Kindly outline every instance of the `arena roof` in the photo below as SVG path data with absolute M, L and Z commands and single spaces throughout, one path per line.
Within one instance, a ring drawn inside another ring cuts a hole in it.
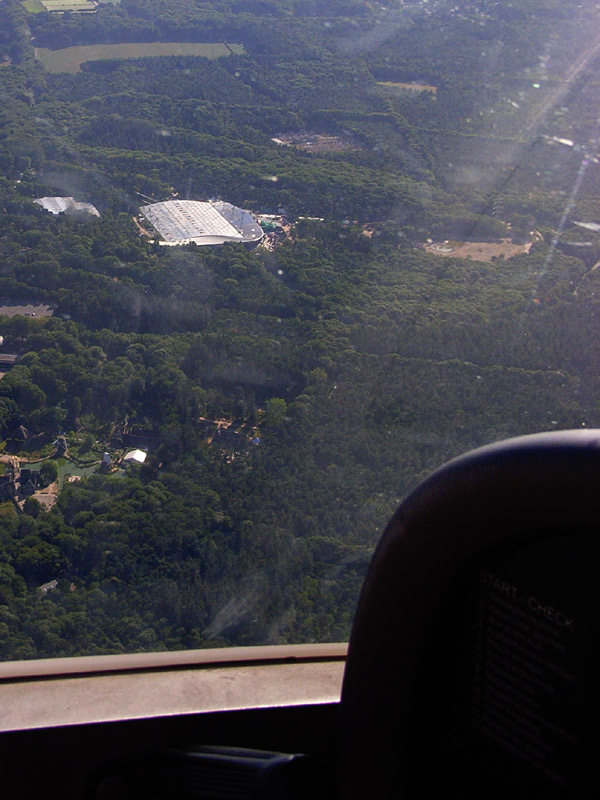
M 250 213 L 230 204 L 219 201 L 213 203 L 187 200 L 174 200 L 143 206 L 140 210 L 162 237 L 165 245 L 180 245 L 194 242 L 199 245 L 220 244 L 230 241 L 248 243 L 259 242 L 263 235 L 263 231 Z

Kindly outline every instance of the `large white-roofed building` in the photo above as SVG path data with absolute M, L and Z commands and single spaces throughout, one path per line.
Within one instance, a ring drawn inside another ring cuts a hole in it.
M 238 242 L 251 245 L 259 243 L 263 236 L 262 228 L 249 212 L 225 202 L 206 202 L 186 200 L 173 200 L 140 207 L 141 212 L 161 236 L 165 245 L 183 245 L 193 243 L 200 245 L 214 245 L 229 242 Z

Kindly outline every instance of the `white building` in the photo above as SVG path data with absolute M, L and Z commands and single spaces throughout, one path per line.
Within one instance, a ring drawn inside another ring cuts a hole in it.
M 256 244 L 263 238 L 262 228 L 249 212 L 222 201 L 206 202 L 183 200 L 173 200 L 140 207 L 142 214 L 146 217 L 163 239 L 161 244 L 174 246 L 194 243 L 198 245 L 214 245 L 229 242 L 239 242 L 247 244 Z
M 137 463 L 142 464 L 146 459 L 147 453 L 138 449 L 128 452 L 123 458 L 123 462 L 128 464 L 133 463 Z

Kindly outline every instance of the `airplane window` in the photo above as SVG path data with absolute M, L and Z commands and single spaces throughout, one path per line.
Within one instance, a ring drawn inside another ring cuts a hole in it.
M 600 195 L 599 130 L 600 7 L 589 0 L 455 0 L 0 0 L 0 657 L 2 661 L 251 645 L 345 641 L 371 551 L 399 500 L 437 465 L 478 445 L 523 433 L 599 426 Z

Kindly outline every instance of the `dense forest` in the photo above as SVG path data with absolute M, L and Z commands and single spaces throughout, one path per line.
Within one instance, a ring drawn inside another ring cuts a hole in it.
M 0 316 L 1 352 L 19 356 L 0 378 L 0 447 L 3 463 L 56 462 L 45 482 L 60 478 L 56 503 L 48 510 L 33 497 L 0 502 L 0 657 L 10 659 L 243 644 L 345 640 L 367 562 L 383 527 L 399 500 L 433 468 L 470 447 L 523 432 L 600 425 L 600 282 L 598 124 L 599 83 L 592 30 L 598 13 L 593 5 L 558 2 L 365 3 L 360 0 L 123 0 L 88 14 L 29 13 L 18 0 L 0 0 L 0 307 L 35 303 L 53 310 L 51 316 Z M 163 247 L 135 221 L 141 203 L 177 198 L 220 198 L 261 214 L 283 214 L 288 224 L 276 247 Z M 33 48 L 152 41 L 230 42 L 244 49 L 220 58 L 177 56 L 83 62 L 80 72 L 48 72 Z M 32 201 L 51 194 L 94 203 L 101 216 L 52 215 Z M 513 256 L 446 257 L 434 244 L 516 245 Z M 146 442 L 144 463 L 116 467 L 130 431 Z M 345 146 L 313 150 L 272 141 L 283 135 L 321 137 Z M 70 463 L 81 470 L 78 480 L 65 480 Z M 65 459 L 56 447 L 62 439 L 70 448 Z M 99 465 L 106 451 L 112 467 Z

